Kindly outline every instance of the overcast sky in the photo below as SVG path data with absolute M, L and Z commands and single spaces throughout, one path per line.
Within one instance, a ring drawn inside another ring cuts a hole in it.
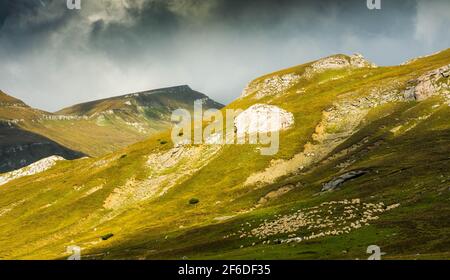
M 416 56 L 427 54 L 450 47 L 450 0 L 381 0 L 382 10 L 368 10 L 365 0 L 309 0 L 253 0 L 81 0 L 82 10 L 68 10 L 65 0 L 0 0 L 0 89 L 38 108 L 53 111 L 75 103 L 154 88 L 186 84 L 225 104 L 238 97 L 247 83 L 260 75 L 336 53 L 350 54 L 358 52 L 379 65 L 394 65 Z

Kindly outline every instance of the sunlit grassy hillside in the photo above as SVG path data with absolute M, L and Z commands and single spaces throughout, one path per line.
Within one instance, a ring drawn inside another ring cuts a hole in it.
M 432 75 L 434 86 L 431 94 L 421 99 L 422 89 L 416 89 L 416 96 L 410 95 L 411 89 L 421 84 L 421 77 L 450 64 L 450 49 L 401 66 L 377 67 L 362 63 L 351 64 L 354 57 L 339 55 L 269 74 L 250 83 L 243 96 L 224 108 L 246 109 L 254 104 L 272 104 L 294 114 L 295 126 L 280 132 L 280 151 L 274 156 L 262 156 L 258 145 L 190 145 L 173 147 L 169 131 L 161 132 L 146 140 L 102 157 L 59 162 L 53 168 L 33 176 L 20 178 L 0 187 L 0 259 L 61 259 L 67 257 L 66 246 L 75 245 L 82 247 L 82 258 L 99 259 L 362 259 L 369 257 L 365 250 L 372 244 L 380 246 L 386 259 L 444 259 L 450 257 L 450 184 L 450 134 L 449 79 L 447 74 Z M 348 61 L 350 65 L 336 66 L 335 61 Z M 335 186 L 330 190 L 324 192 L 324 186 Z

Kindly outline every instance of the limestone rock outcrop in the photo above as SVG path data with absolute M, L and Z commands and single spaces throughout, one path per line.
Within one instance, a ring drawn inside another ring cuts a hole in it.
M 256 104 L 243 111 L 240 115 L 236 117 L 235 121 L 235 125 L 238 135 L 242 135 L 246 133 L 264 133 L 282 130 L 286 129 L 290 127 L 294 124 L 294 118 L 293 114 L 276 106 L 263 104 Z
M 5 184 L 9 182 L 10 181 L 20 178 L 20 177 L 29 176 L 42 172 L 52 167 L 56 164 L 57 161 L 66 160 L 62 157 L 58 156 L 50 156 L 52 157 L 45 158 L 38 161 L 26 167 L 10 172 L 0 175 L 0 186 Z
M 311 66 L 306 69 L 304 75 L 305 78 L 310 79 L 315 74 L 320 73 L 324 71 L 333 69 L 352 68 L 365 68 L 363 67 L 374 68 L 378 66 L 367 60 L 360 54 L 355 54 L 350 56 L 340 55 L 336 55 L 324 58 L 317 61 L 311 64 Z
M 258 99 L 262 98 L 266 96 L 271 96 L 276 95 L 282 93 L 290 88 L 296 84 L 300 80 L 301 76 L 294 73 L 282 75 L 278 75 L 268 78 L 264 79 L 262 82 L 258 82 L 254 81 L 247 85 L 241 95 L 241 98 L 251 95 L 255 93 L 255 98 Z
M 420 101 L 424 100 L 428 98 L 437 94 L 442 94 L 447 100 L 450 105 L 450 65 L 447 65 L 431 71 L 426 73 L 414 80 L 411 80 L 408 84 L 408 86 L 404 93 L 405 98 Z

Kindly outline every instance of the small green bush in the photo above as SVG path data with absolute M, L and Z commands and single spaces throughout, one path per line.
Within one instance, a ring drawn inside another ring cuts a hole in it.
M 194 205 L 198 203 L 199 203 L 199 199 L 195 198 L 193 198 L 189 200 L 189 204 Z
M 114 236 L 114 234 L 112 233 L 108 233 L 108 234 L 101 236 L 102 241 L 103 240 L 107 240 Z

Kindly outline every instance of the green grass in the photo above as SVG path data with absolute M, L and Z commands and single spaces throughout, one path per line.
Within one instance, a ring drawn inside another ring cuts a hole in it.
M 324 72 L 308 81 L 302 81 L 283 94 L 259 100 L 250 97 L 237 100 L 226 107 L 246 109 L 255 103 L 269 102 L 293 113 L 296 121 L 294 127 L 281 133 L 279 153 L 272 157 L 262 156 L 253 145 L 230 145 L 222 147 L 217 155 L 209 157 L 207 164 L 176 183 L 162 195 L 127 206 L 119 211 L 107 210 L 102 206 L 110 194 L 133 178 L 139 182 L 145 181 L 151 173 L 146 164 L 147 158 L 151 153 L 164 153 L 173 147 L 168 131 L 159 133 L 147 140 L 99 158 L 58 163 L 54 168 L 35 176 L 22 178 L 0 187 L 0 212 L 18 201 L 26 201 L 0 216 L 0 259 L 60 259 L 65 257 L 66 246 L 77 245 L 82 247 L 82 257 L 100 259 L 179 259 L 185 256 L 194 259 L 367 259 L 366 247 L 373 244 L 381 247 L 386 259 L 442 258 L 449 257 L 450 227 L 449 213 L 450 187 L 450 110 L 448 106 L 433 107 L 443 101 L 438 97 L 421 102 L 407 102 L 391 103 L 371 109 L 351 136 L 330 152 L 330 156 L 301 172 L 281 177 L 273 183 L 257 187 L 244 185 L 245 180 L 251 175 L 268 167 L 272 160 L 287 159 L 302 151 L 306 143 L 313 142 L 312 135 L 323 117 L 323 112 L 337 101 L 367 96 L 372 89 L 385 87 L 395 82 L 397 89 L 403 89 L 407 81 L 427 71 L 450 63 L 450 50 L 403 66 L 331 71 Z M 326 202 L 358 198 L 367 203 L 383 202 L 387 205 L 400 203 L 400 207 L 384 213 L 369 225 L 339 236 L 319 238 L 296 244 L 262 244 L 253 238 L 223 237 L 239 230 L 242 224 L 251 223 L 253 228 L 262 221 Z M 322 185 L 345 171 L 367 169 L 368 174 L 347 182 L 335 191 L 320 193 Z M 259 208 L 253 209 L 261 197 L 286 185 L 295 185 L 294 189 Z M 196 165 L 188 159 L 166 169 L 164 176 L 181 172 L 183 167 Z M 269 76 L 294 72 L 301 73 L 307 65 L 301 65 L 257 79 L 262 80 Z M 88 190 L 103 186 L 89 196 L 84 196 Z M 194 205 L 188 202 L 195 197 L 200 202 Z M 115 235 L 107 240 L 100 238 L 110 233 Z M 351 161 L 349 166 L 342 168 L 337 165 Z M 340 127 L 333 127 L 330 132 L 340 132 Z M 298 88 L 305 88 L 305 93 L 297 94 Z M 404 129 L 392 130 L 401 125 Z M 336 75 L 343 78 L 332 80 Z M 104 165 L 96 166 L 102 160 Z

